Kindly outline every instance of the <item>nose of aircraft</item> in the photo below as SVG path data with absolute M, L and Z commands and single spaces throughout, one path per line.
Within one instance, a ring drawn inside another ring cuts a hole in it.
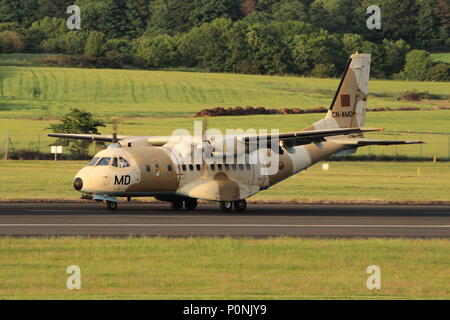
M 83 185 L 83 180 L 80 178 L 78 177 L 74 179 L 73 185 L 75 190 L 80 191 L 82 189 Z

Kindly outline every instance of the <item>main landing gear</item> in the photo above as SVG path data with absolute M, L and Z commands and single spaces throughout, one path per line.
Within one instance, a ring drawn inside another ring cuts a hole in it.
M 174 210 L 181 210 L 183 206 L 183 203 L 186 210 L 195 210 L 197 206 L 197 199 L 191 198 L 190 198 L 183 201 L 184 200 L 177 200 L 171 201 L 171 208 Z
M 232 202 L 230 201 L 222 201 L 220 202 L 220 206 L 221 210 L 227 212 L 231 211 L 234 206 L 235 211 L 240 212 L 242 212 L 246 210 L 247 204 L 246 200 L 239 200 L 237 201 Z

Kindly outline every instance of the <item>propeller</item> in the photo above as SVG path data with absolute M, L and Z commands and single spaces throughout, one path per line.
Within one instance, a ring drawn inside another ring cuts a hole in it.
M 118 141 L 117 137 L 118 125 L 118 117 L 112 117 L 112 134 L 113 138 L 112 142 L 115 143 L 119 142 Z
M 208 139 L 207 138 L 207 133 L 208 123 L 207 119 L 203 119 L 202 122 L 202 171 L 200 177 L 202 179 L 206 179 L 207 173 L 208 173 L 207 166 L 205 159 L 205 155 L 206 145 L 209 145 L 210 147 L 210 143 Z

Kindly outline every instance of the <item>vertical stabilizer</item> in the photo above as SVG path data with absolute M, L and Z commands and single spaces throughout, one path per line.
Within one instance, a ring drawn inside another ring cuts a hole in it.
M 360 54 L 356 53 L 351 56 L 340 82 L 338 88 L 325 118 L 306 129 L 311 130 L 342 128 L 363 127 L 365 123 L 365 115 L 368 91 L 368 83 L 370 70 L 371 54 Z

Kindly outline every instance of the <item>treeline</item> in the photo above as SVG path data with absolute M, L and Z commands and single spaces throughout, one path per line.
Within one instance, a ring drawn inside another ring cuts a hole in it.
M 293 74 L 318 77 L 335 77 L 343 71 L 345 59 L 355 51 L 371 53 L 373 57 L 372 76 L 379 78 L 391 78 L 444 81 L 450 80 L 450 68 L 448 64 L 433 62 L 427 50 L 450 51 L 450 0 L 220 0 L 76 0 L 75 4 L 81 8 L 81 30 L 70 31 L 66 26 L 66 8 L 74 2 L 63 0 L 0 0 L 0 52 L 21 52 L 58 53 L 66 55 L 53 58 L 47 62 L 60 65 L 120 67 L 124 64 L 153 68 L 188 67 L 201 68 L 211 71 L 259 74 Z M 367 15 L 366 10 L 369 5 L 379 5 L 382 13 L 382 30 L 369 30 L 366 25 Z

